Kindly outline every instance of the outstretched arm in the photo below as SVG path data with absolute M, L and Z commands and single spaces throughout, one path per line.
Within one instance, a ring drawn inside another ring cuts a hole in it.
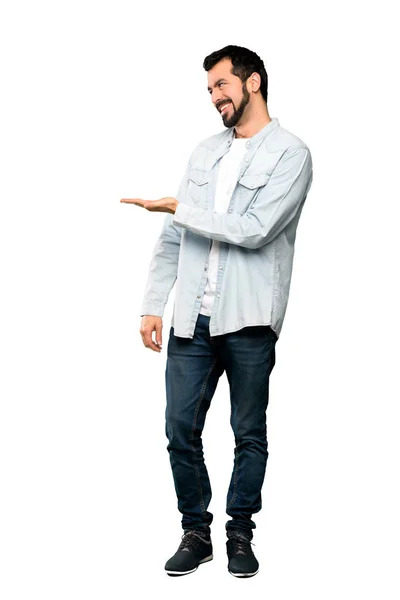
M 252 249 L 256 249 L 272 241 L 296 215 L 304 202 L 311 184 L 313 175 L 311 154 L 308 148 L 303 147 L 295 149 L 288 149 L 278 163 L 266 185 L 262 188 L 255 201 L 243 215 L 231 213 L 219 213 L 182 203 L 177 205 L 172 221 L 175 225 L 186 228 L 197 234 L 216 240 L 238 245 Z

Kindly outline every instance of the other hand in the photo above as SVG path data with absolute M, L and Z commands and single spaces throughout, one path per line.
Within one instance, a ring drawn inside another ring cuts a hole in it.
M 158 200 L 144 200 L 139 198 L 127 199 L 121 199 L 120 202 L 134 204 L 142 207 L 150 211 L 162 212 L 166 212 L 174 214 L 179 203 L 175 198 L 171 197 L 164 197 Z
M 141 335 L 144 346 L 149 348 L 154 351 L 161 352 L 162 346 L 162 317 L 149 315 L 143 315 L 140 330 Z M 154 330 L 156 333 L 156 342 L 153 341 L 152 334 Z

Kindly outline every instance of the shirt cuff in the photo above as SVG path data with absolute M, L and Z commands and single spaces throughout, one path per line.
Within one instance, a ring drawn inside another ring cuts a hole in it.
M 183 202 L 179 202 L 179 203 L 173 216 L 173 224 L 182 226 L 186 225 L 191 213 L 191 207 Z

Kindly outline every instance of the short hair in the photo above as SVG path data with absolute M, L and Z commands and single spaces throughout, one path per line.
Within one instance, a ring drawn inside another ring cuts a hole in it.
M 268 97 L 268 76 L 262 59 L 254 52 L 246 48 L 234 45 L 228 45 L 221 49 L 213 52 L 204 59 L 203 68 L 208 71 L 224 58 L 230 58 L 232 65 L 231 73 L 240 78 L 243 83 L 253 72 L 257 72 L 261 78 L 260 90 L 266 104 Z

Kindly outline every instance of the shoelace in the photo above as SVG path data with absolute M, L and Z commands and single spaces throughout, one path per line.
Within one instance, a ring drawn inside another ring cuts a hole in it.
M 228 539 L 232 542 L 234 555 L 235 553 L 236 555 L 239 551 L 242 553 L 246 555 L 250 555 L 252 553 L 251 546 L 252 545 L 256 546 L 249 539 L 248 541 L 238 537 L 231 537 Z
M 191 530 L 192 531 L 188 531 L 182 535 L 182 540 L 178 550 L 182 550 L 187 547 L 191 546 L 195 549 L 198 543 L 198 539 L 204 542 L 205 542 L 204 538 L 195 531 Z

